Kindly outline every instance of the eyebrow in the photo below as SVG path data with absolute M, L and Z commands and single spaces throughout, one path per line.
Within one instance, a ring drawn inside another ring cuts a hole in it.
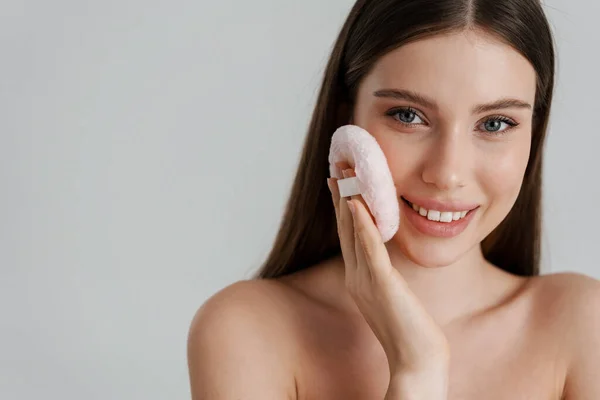
M 390 98 L 409 101 L 431 109 L 437 110 L 438 107 L 434 100 L 415 92 L 409 90 L 389 89 L 382 89 L 374 92 L 373 94 L 375 97 L 386 98 Z M 502 109 L 513 108 L 532 109 L 531 104 L 521 100 L 510 98 L 503 98 L 490 103 L 480 104 L 473 107 L 472 112 L 473 114 Z

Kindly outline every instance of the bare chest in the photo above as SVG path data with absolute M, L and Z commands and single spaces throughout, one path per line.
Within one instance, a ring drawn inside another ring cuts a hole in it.
M 498 318 L 485 321 L 476 325 L 464 326 L 447 332 L 452 354 L 449 381 L 449 400 L 541 399 L 546 400 L 560 400 L 565 373 L 560 351 L 559 337 L 553 334 L 551 328 L 544 331 L 542 326 L 522 321 L 508 321 Z M 299 400 L 328 399 L 363 400 L 384 399 L 389 381 L 389 372 L 385 354 L 376 340 L 363 332 L 359 333 L 347 327 L 322 325 L 312 332 L 310 344 L 303 353 L 299 385 Z

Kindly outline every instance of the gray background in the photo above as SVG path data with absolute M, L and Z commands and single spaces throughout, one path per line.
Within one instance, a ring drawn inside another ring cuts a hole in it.
M 0 135 L 1 232 L 0 249 L 0 399 L 177 399 L 189 397 L 186 357 L 187 329 L 195 311 L 208 296 L 236 280 L 249 277 L 266 255 L 276 232 L 327 57 L 336 34 L 354 1 L 350 0 L 256 0 L 252 1 L 154 0 L 68 0 L 42 1 L 4 0 L 0 3 Z M 600 278 L 595 250 L 600 217 L 598 103 L 600 63 L 598 21 L 600 3 L 589 0 L 551 0 L 545 5 L 558 41 L 559 64 L 556 95 L 546 156 L 544 272 L 576 271 Z

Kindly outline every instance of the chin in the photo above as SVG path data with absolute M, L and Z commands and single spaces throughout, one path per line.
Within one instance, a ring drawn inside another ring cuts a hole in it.
M 467 245 L 461 240 L 438 239 L 422 240 L 413 237 L 402 235 L 400 232 L 390 240 L 390 244 L 398 249 L 406 259 L 415 264 L 424 268 L 437 268 L 449 266 L 457 262 L 466 255 L 471 247 Z

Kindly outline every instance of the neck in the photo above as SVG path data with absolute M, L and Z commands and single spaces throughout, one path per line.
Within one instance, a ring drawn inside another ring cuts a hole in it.
M 399 271 L 407 283 L 410 289 L 419 299 L 425 308 L 441 327 L 475 314 L 488 303 L 490 296 L 495 289 L 494 284 L 500 283 L 498 277 L 503 275 L 502 271 L 486 261 L 481 251 L 480 246 L 476 246 L 453 264 L 439 267 L 425 267 L 416 264 L 410 260 L 392 243 L 388 242 L 387 246 L 392 266 Z
M 446 327 L 453 323 L 458 323 L 480 314 L 507 300 L 523 282 L 523 278 L 512 275 L 494 266 L 485 259 L 481 251 L 480 246 L 476 246 L 459 260 L 451 265 L 439 267 L 423 267 L 412 262 L 393 244 L 388 242 L 387 246 L 392 266 L 400 272 L 411 290 L 421 302 L 427 311 L 440 327 Z M 357 308 L 348 294 L 347 299 L 350 303 L 352 308 Z M 343 274 L 343 261 L 340 255 L 341 269 Z

